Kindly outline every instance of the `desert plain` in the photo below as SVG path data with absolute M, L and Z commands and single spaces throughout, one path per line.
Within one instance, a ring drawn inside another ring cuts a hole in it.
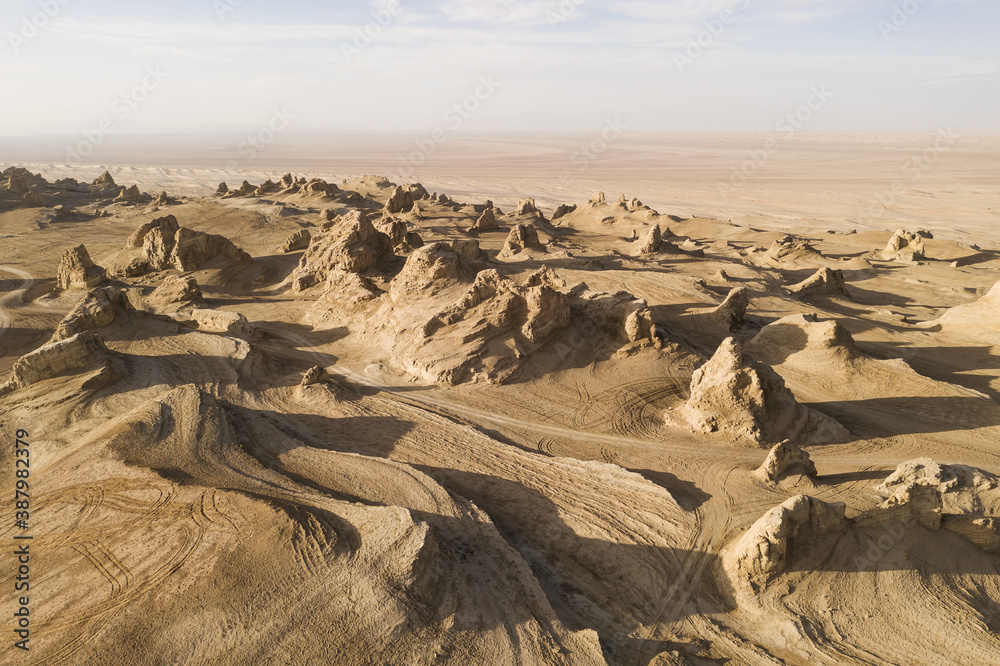
M 19 448 L 30 448 L 30 525 L 4 519 L 0 539 L 31 534 L 31 651 L 23 654 L 6 631 L 0 661 L 36 664 L 1000 664 L 1000 232 L 1000 138 L 941 133 L 916 135 L 716 135 L 628 135 L 596 144 L 586 135 L 468 135 L 414 161 L 412 137 L 290 137 L 249 163 L 156 137 L 140 148 L 109 145 L 102 164 L 65 164 L 53 150 L 5 144 L 0 167 L 0 490 L 14 497 Z M 2 571 L 5 590 L 17 582 L 8 557 Z

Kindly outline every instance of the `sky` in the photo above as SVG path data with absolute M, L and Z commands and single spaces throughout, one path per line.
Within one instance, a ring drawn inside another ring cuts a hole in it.
M 615 121 L 634 131 L 780 131 L 790 123 L 803 131 L 934 131 L 946 126 L 965 133 L 1000 133 L 1000 2 L 993 0 L 385 0 L 346 2 L 307 0 L 181 0 L 141 3 L 130 0 L 5 0 L 0 15 L 1 136 L 78 135 L 107 127 L 120 134 L 250 131 L 265 127 L 319 131 L 596 131 Z

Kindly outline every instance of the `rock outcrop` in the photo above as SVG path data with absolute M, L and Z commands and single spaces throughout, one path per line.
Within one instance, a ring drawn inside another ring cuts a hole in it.
M 734 332 L 742 328 L 747 310 L 749 306 L 749 291 L 744 287 L 738 287 L 731 290 L 724 302 L 708 315 L 712 320 L 729 331 Z
M 876 257 L 886 261 L 897 261 L 905 263 L 914 263 L 925 259 L 925 248 L 923 238 L 917 234 L 910 233 L 902 229 L 897 229 L 890 239 L 885 249 L 878 253 Z
M 94 264 L 85 246 L 82 244 L 64 253 L 60 261 L 57 272 L 57 281 L 59 288 L 65 290 L 81 288 L 89 289 L 98 286 L 106 280 L 106 273 L 105 269 Z
M 204 299 L 200 288 L 195 278 L 188 276 L 172 276 L 167 278 L 147 297 L 146 302 L 153 310 L 161 312 L 175 312 L 186 309 L 204 307 Z
M 577 205 L 572 205 L 562 204 L 557 207 L 551 218 L 553 222 L 564 217 L 569 214 L 577 210 Z
M 110 173 L 105 171 L 91 183 L 93 187 L 105 189 L 118 187 Z
M 259 338 L 261 334 L 259 330 L 247 320 L 245 316 L 239 313 L 208 309 L 196 309 L 191 312 L 192 319 L 198 326 L 199 330 L 209 332 L 230 334 L 238 337 L 252 339 Z
M 827 295 L 835 295 L 850 299 L 851 296 L 845 284 L 843 271 L 823 268 L 813 275 L 802 282 L 798 283 L 787 288 L 788 293 L 801 300 L 814 296 Z
M 789 554 L 796 541 L 813 539 L 820 534 L 843 530 L 847 524 L 845 514 L 846 506 L 841 503 L 828 503 L 802 494 L 789 499 L 765 514 L 736 541 L 725 548 L 722 555 L 722 562 L 724 570 L 735 587 L 740 588 L 746 585 L 755 593 L 768 585 L 778 575 L 786 570 Z
M 115 287 L 105 287 L 92 290 L 67 314 L 57 327 L 52 339 L 54 343 L 73 337 L 83 332 L 111 325 L 121 315 L 133 310 L 125 294 Z
M 755 471 L 755 476 L 768 483 L 776 483 L 786 475 L 797 473 L 812 477 L 817 477 L 817 468 L 811 459 L 810 455 L 790 440 L 786 440 L 772 448 L 763 464 Z
M 956 337 L 974 340 L 982 340 L 991 344 L 996 344 L 996 340 L 1000 339 L 1000 282 L 996 282 L 986 295 L 973 302 L 953 307 L 943 314 L 936 320 L 920 325 L 926 328 L 938 327 L 940 331 Z
M 844 427 L 831 418 L 799 404 L 785 385 L 783 379 L 768 365 L 750 360 L 744 356 L 742 345 L 733 338 L 727 338 L 709 361 L 695 372 L 691 384 L 691 396 L 687 403 L 674 413 L 667 413 L 668 422 L 687 425 L 695 431 L 705 433 L 720 433 L 739 443 L 758 446 L 772 444 L 791 439 L 808 444 L 819 444 L 845 441 L 849 434 Z
M 353 273 L 364 273 L 374 268 L 379 261 L 393 255 L 392 243 L 387 235 L 376 230 L 367 216 L 361 211 L 354 212 L 323 225 L 321 232 L 315 236 L 292 275 L 293 289 L 298 292 L 324 282 L 331 271 L 338 269 Z
M 281 252 L 286 253 L 291 253 L 304 250 L 308 248 L 312 239 L 311 232 L 307 229 L 303 229 L 296 232 L 289 237 L 281 247 Z
M 650 229 L 643 237 L 637 254 L 643 255 L 647 255 L 656 253 L 660 251 L 662 242 L 662 236 L 661 231 L 658 225 L 654 225 Z
M 509 257 L 526 250 L 545 251 L 544 247 L 540 242 L 536 228 L 530 224 L 518 224 L 510 232 L 500 253 L 500 257 Z
M 104 384 L 121 376 L 114 366 L 111 353 L 105 345 L 102 339 L 91 332 L 87 331 L 63 340 L 50 343 L 18 359 L 14 364 L 11 377 L 4 385 L 0 386 L 0 398 L 12 392 L 61 375 L 89 370 L 103 370 L 97 378 L 100 384 Z
M 495 230 L 499 229 L 499 224 L 493 207 L 488 207 L 482 214 L 475 223 L 469 230 L 470 233 L 476 234 Z
M 127 263 L 120 260 L 113 272 L 117 276 L 128 277 L 142 275 L 152 271 L 174 269 L 185 272 L 201 269 L 214 260 L 219 259 L 231 264 L 253 264 L 253 259 L 224 236 L 208 234 L 180 226 L 173 215 L 157 219 L 143 225 L 131 235 L 126 244 Z M 141 252 L 127 252 L 140 248 Z
M 767 325 L 746 345 L 746 349 L 756 358 L 772 364 L 779 364 L 792 354 L 813 351 L 822 351 L 827 359 L 835 356 L 841 361 L 849 361 L 859 356 L 854 339 L 846 329 L 835 320 L 821 321 L 815 313 L 788 316 Z

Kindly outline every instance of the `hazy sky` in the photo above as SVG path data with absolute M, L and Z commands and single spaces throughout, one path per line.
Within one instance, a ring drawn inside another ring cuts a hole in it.
M 685 0 L 403 0 L 368 2 L 241 0 L 178 0 L 150 3 L 121 0 L 4 0 L 0 21 L 3 102 L 0 106 L 0 135 L 77 134 L 110 121 L 117 133 L 232 130 L 242 132 L 274 123 L 276 110 L 295 128 L 321 130 L 597 130 L 616 117 L 632 130 L 772 130 L 788 113 L 797 113 L 805 130 L 933 130 L 947 125 L 960 132 L 1000 132 L 1000 2 L 993 0 L 736 0 L 724 2 Z

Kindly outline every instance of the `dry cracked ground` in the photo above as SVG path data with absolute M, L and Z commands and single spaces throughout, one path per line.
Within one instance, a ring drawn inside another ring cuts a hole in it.
M 981 238 L 949 239 L 918 229 L 789 235 L 718 220 L 661 214 L 633 198 L 603 195 L 541 211 L 530 197 L 507 210 L 373 177 L 335 183 L 289 175 L 276 182 L 222 184 L 214 196 L 173 196 L 116 183 L 111 175 L 51 181 L 15 167 L 0 176 L 0 423 L 7 441 L 21 428 L 31 440 L 32 650 L 26 658 L 4 640 L 0 661 L 37 664 L 1000 664 L 1000 456 L 1000 252 Z M 2 449 L 2 496 L 13 494 L 14 448 Z M 17 530 L 5 519 L 0 534 L 6 544 Z M 3 586 L 13 587 L 14 572 L 5 565 Z

